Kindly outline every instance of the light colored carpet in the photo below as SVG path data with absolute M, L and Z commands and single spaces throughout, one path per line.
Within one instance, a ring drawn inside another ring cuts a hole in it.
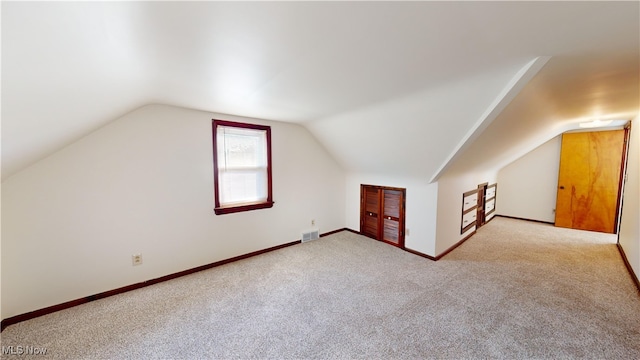
M 104 299 L 10 326 L 1 334 L 2 346 L 16 345 L 47 347 L 47 358 L 174 358 L 194 359 L 211 358 L 365 358 L 514 359 L 537 358 L 640 359 L 640 297 L 617 251 L 614 236 L 555 228 L 547 225 L 497 217 L 464 244 L 439 261 L 434 262 L 359 235 L 344 232 L 127 293 Z

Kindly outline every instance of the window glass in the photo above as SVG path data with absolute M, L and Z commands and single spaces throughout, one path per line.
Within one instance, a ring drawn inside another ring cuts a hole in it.
M 216 196 L 216 213 L 223 213 L 250 210 L 257 208 L 271 207 L 272 203 L 271 190 L 270 141 L 270 127 L 248 124 L 213 120 L 214 136 L 214 160 Z

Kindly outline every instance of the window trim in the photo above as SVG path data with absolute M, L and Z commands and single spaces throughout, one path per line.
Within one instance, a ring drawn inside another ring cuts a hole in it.
M 273 207 L 272 184 L 271 137 L 271 127 L 269 126 L 212 119 L 213 155 L 214 191 L 214 211 L 216 215 L 234 213 L 269 208 Z M 217 156 L 217 126 L 223 126 L 266 131 L 267 163 L 267 197 L 266 201 L 221 206 L 219 199 L 218 161 Z

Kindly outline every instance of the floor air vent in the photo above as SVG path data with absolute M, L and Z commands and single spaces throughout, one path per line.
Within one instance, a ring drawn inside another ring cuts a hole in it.
M 302 233 L 302 242 L 304 242 L 318 239 L 319 237 L 319 232 L 318 230 L 314 230 L 314 231 Z

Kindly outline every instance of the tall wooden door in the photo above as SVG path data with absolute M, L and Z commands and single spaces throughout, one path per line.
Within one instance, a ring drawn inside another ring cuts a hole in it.
M 561 227 L 610 233 L 614 233 L 617 215 L 621 167 L 624 145 L 624 130 L 572 133 L 563 134 L 560 162 L 557 197 L 555 225 Z
M 383 222 L 382 240 L 400 247 L 404 247 L 404 238 L 403 234 L 404 214 L 404 191 L 392 189 L 382 189 L 383 197 L 383 217 L 382 224 Z
M 405 201 L 406 189 L 367 185 L 361 185 L 361 212 L 360 231 L 363 235 L 392 244 L 399 247 L 404 248 Z
M 380 221 L 380 209 L 381 201 L 380 197 L 381 191 L 379 188 L 372 186 L 367 186 L 361 185 L 361 227 L 360 231 L 363 235 L 377 239 L 379 238 L 380 228 L 379 219 Z

